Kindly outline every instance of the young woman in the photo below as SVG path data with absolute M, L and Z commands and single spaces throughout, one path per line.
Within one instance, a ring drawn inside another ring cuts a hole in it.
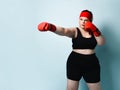
M 98 28 L 92 23 L 93 17 L 93 15 L 91 11 L 87 10 L 83 10 L 80 14 L 79 19 L 79 27 L 67 28 L 56 26 L 52 24 L 47 22 L 43 22 L 38 25 L 38 30 L 41 31 L 51 31 L 59 35 L 70 37 L 72 40 L 72 47 L 73 49 L 68 58 L 67 63 L 67 90 L 78 90 L 79 86 L 79 82 L 82 77 L 86 82 L 88 86 L 89 90 L 101 90 L 100 83 L 100 66 L 99 61 L 95 53 L 95 49 L 96 45 L 104 45 L 105 40 Z

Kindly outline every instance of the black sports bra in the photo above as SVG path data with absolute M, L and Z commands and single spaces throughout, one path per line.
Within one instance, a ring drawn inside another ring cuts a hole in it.
M 92 33 L 92 37 L 88 38 L 83 37 L 78 27 L 77 30 L 77 37 L 76 38 L 72 38 L 72 45 L 73 49 L 94 49 L 96 47 L 97 43 L 97 42 L 93 34 Z

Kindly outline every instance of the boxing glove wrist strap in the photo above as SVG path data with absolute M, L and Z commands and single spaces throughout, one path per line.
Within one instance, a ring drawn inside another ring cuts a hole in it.
M 96 37 L 100 36 L 101 34 L 101 33 L 97 28 L 93 33 Z
M 48 25 L 50 26 L 49 29 L 50 31 L 55 32 L 56 30 L 56 26 L 52 24 Z

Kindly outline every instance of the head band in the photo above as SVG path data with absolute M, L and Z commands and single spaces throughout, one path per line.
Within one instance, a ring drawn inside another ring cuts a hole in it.
M 91 22 L 92 20 L 92 16 L 89 12 L 85 11 L 84 11 L 80 13 L 80 17 L 85 17 L 89 19 Z

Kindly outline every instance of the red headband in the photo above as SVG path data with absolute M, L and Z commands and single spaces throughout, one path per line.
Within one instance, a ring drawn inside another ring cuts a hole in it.
M 80 17 L 87 17 L 91 22 L 92 20 L 92 16 L 89 12 L 85 11 L 83 11 L 82 13 L 81 11 Z

